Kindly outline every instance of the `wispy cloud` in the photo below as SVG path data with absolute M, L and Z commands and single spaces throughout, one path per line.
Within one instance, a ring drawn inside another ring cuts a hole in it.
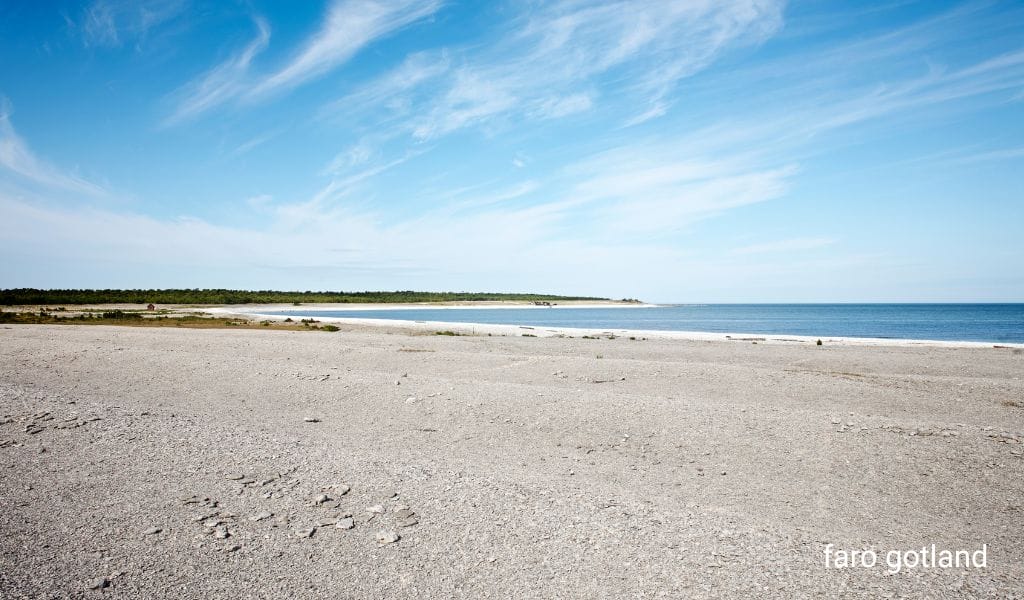
M 735 256 L 745 256 L 763 254 L 789 252 L 818 249 L 835 243 L 835 239 L 820 237 L 813 237 L 811 238 L 796 238 L 749 245 L 733 249 L 730 253 Z
M 557 119 L 604 107 L 602 98 L 617 99 L 610 108 L 627 112 L 622 121 L 635 124 L 667 114 L 670 109 L 669 95 L 680 80 L 702 70 L 731 47 L 761 43 L 781 27 L 781 0 L 733 0 L 724 2 L 642 3 L 613 1 L 596 3 L 558 2 L 538 8 L 529 4 L 504 35 L 485 50 L 449 48 L 441 70 L 436 62 L 424 61 L 423 53 L 401 65 L 391 73 L 324 107 L 325 112 L 344 113 L 369 106 L 396 107 L 408 119 L 399 127 L 418 140 L 433 139 L 467 127 L 486 126 L 502 119 Z M 628 115 L 629 106 L 648 106 L 640 114 Z M 379 101 L 374 105 L 367 104 L 366 97 Z
M 228 101 L 236 100 L 257 101 L 289 90 L 329 72 L 344 64 L 367 45 L 436 12 L 441 6 L 440 0 L 413 1 L 338 0 L 331 5 L 321 26 L 284 65 L 268 74 L 253 74 L 250 67 L 254 59 L 267 47 L 270 37 L 270 28 L 262 18 L 256 18 L 258 33 L 256 38 L 234 56 L 181 88 L 177 94 L 179 105 L 167 122 L 172 123 L 196 116 Z
M 130 39 L 145 37 L 153 27 L 179 16 L 187 6 L 187 0 L 95 0 L 83 11 L 79 24 L 83 43 L 87 46 L 114 47 L 120 46 Z
M 241 156 L 266 143 L 280 134 L 282 130 L 278 129 L 272 131 L 266 132 L 248 139 L 230 150 L 226 155 L 233 157 Z
M 948 162 L 958 164 L 971 164 L 983 162 L 1014 160 L 1024 158 L 1024 147 L 1017 147 L 1013 148 L 1005 148 L 988 151 L 969 154 L 948 159 Z
M 320 29 L 286 65 L 257 83 L 249 92 L 249 96 L 256 97 L 289 89 L 307 80 L 330 70 L 347 61 L 358 51 L 373 41 L 432 14 L 441 6 L 440 0 L 346 0 L 333 5 Z
M 0 96 L 0 166 L 17 175 L 43 185 L 93 195 L 104 194 L 103 188 L 76 175 L 63 172 L 39 158 L 33 153 L 27 144 L 16 132 L 11 122 L 11 109 L 9 101 Z
M 166 120 L 165 124 L 173 124 L 196 116 L 242 93 L 246 88 L 245 80 L 248 74 L 253 59 L 267 48 L 271 34 L 270 28 L 265 19 L 257 16 L 254 20 L 257 30 L 255 38 L 236 54 L 210 70 L 200 78 L 187 84 L 175 94 L 179 99 L 175 112 Z

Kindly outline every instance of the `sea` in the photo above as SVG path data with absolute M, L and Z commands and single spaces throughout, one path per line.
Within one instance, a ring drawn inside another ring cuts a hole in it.
M 638 330 L 847 337 L 1005 343 L 1024 343 L 1024 303 L 997 304 L 680 304 L 638 307 L 589 308 L 585 307 L 471 308 L 420 308 L 377 310 L 306 310 L 297 309 L 273 313 L 295 317 L 314 317 L 360 318 L 461 323 L 500 324 L 540 327 L 565 327 L 604 330 Z

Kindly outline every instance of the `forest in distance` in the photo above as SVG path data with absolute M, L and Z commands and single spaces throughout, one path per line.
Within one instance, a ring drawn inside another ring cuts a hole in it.
M 18 288 L 0 290 L 0 305 L 75 305 L 98 304 L 239 304 L 318 303 L 406 303 L 472 301 L 527 301 L 546 302 L 569 301 L 605 301 L 609 299 L 595 297 L 516 293 L 425 292 L 411 291 L 373 291 L 355 292 L 333 291 L 295 291 L 207 289 L 48 289 Z

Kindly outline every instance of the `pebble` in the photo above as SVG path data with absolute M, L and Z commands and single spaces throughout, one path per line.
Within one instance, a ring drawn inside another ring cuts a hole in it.
M 218 539 L 227 539 L 231 535 L 228 529 L 223 526 L 218 526 L 214 531 L 214 537 Z
M 89 589 L 96 590 L 101 590 L 109 586 L 109 579 L 105 577 L 102 577 L 91 580 L 89 584 Z
M 414 516 L 415 513 L 407 507 L 396 510 L 394 513 L 395 518 L 399 519 L 403 519 Z
M 382 514 L 386 511 L 383 506 L 378 504 L 379 505 L 375 505 L 365 508 L 366 512 L 376 514 Z
M 384 530 L 377 532 L 376 537 L 379 544 L 384 545 L 391 544 L 399 541 L 400 537 L 396 532 L 390 531 L 385 531 Z
M 230 474 L 225 477 L 228 480 L 241 480 L 245 478 L 245 474 Z
M 153 535 L 158 534 L 162 532 L 162 528 L 158 527 L 153 527 L 143 531 L 144 535 Z
M 419 523 L 418 518 L 411 516 L 401 520 L 396 524 L 400 527 L 408 527 L 413 526 Z
M 273 516 L 273 513 L 269 512 L 262 512 L 249 517 L 250 521 L 257 522 L 267 519 Z
M 304 418 L 304 421 L 308 423 L 316 423 L 320 422 L 320 419 L 315 417 L 308 416 Z
M 241 546 L 237 544 L 231 546 L 226 549 L 226 552 L 230 552 L 229 553 L 237 551 L 241 549 Z
M 331 487 L 336 491 L 338 495 L 344 495 L 348 493 L 351 489 L 350 485 L 342 484 L 337 484 Z
M 320 493 L 314 498 L 314 502 L 317 506 L 325 503 L 331 499 L 325 494 Z
M 302 538 L 311 538 L 314 534 L 316 527 L 310 527 L 308 528 L 304 528 L 296 530 L 295 533 L 296 536 Z
M 334 525 L 338 522 L 336 518 L 323 518 L 315 521 L 315 525 L 318 527 L 324 527 Z
M 343 529 L 352 529 L 354 526 L 354 519 L 350 517 L 339 519 L 335 525 L 336 528 Z

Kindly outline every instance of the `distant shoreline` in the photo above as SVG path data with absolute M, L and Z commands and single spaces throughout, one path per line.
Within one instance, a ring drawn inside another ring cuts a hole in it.
M 820 339 L 823 345 L 959 348 L 1024 348 L 1024 343 L 972 341 L 958 341 L 832 336 L 819 336 L 733 332 L 672 331 L 664 330 L 581 328 L 549 326 L 430 321 L 352 317 L 325 317 L 314 313 L 337 310 L 366 311 L 380 310 L 437 309 L 477 309 L 535 308 L 523 303 L 495 303 L 489 307 L 477 303 L 439 306 L 433 303 L 426 304 L 386 305 L 288 306 L 278 305 L 246 306 L 226 306 L 205 310 L 211 314 L 263 320 L 282 321 L 301 317 L 272 314 L 263 311 L 309 312 L 308 316 L 322 322 L 398 330 L 429 332 L 445 331 L 458 335 L 561 337 L 591 337 L 644 338 L 649 339 L 772 344 L 816 344 Z M 577 304 L 567 303 L 561 308 L 626 308 L 655 307 L 659 305 L 612 302 L 605 303 L 581 302 Z M 550 307 L 535 307 L 542 310 Z

